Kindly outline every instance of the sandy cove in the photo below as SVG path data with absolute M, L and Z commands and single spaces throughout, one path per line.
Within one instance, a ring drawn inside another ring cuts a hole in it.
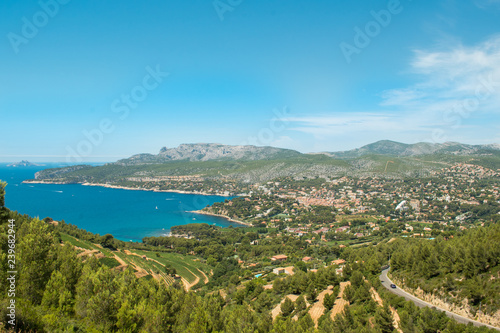
M 189 211 L 192 213 L 211 216 L 223 218 L 231 222 L 242 224 L 250 227 L 254 226 L 251 223 L 245 222 L 238 220 L 233 219 L 227 216 L 218 214 L 211 213 L 199 210 L 195 211 Z

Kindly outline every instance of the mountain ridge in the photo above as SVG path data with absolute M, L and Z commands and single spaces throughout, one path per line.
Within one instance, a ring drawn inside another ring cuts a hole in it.
M 352 159 L 374 154 L 378 155 L 408 157 L 437 154 L 454 155 L 468 155 L 486 153 L 490 151 L 500 151 L 500 144 L 473 145 L 454 142 L 436 143 L 420 142 L 413 144 L 409 144 L 388 140 L 381 140 L 361 147 L 344 151 L 309 153 L 301 153 L 295 150 L 268 146 L 238 145 L 227 145 L 216 143 L 185 143 L 173 148 L 162 147 L 157 155 L 145 153 L 135 155 L 115 162 L 121 165 L 130 165 L 154 163 L 162 163 L 170 161 L 250 161 L 295 158 L 310 155 L 325 155 L 331 158 L 346 159 Z
M 235 146 L 203 143 L 199 144 L 183 144 L 175 148 L 162 148 L 158 154 L 140 154 L 98 167 L 84 165 L 42 170 L 36 174 L 36 180 L 41 181 L 68 183 L 112 183 L 121 182 L 125 184 L 143 179 L 155 180 L 182 176 L 225 181 L 229 179 L 249 183 L 259 183 L 282 177 L 290 177 L 301 179 L 318 177 L 325 178 L 348 176 L 382 176 L 386 178 L 398 177 L 424 177 L 432 171 L 458 163 L 470 163 L 495 170 L 500 169 L 500 145 L 470 145 L 458 143 L 449 143 L 437 144 L 427 143 L 407 144 L 386 140 L 382 140 L 353 150 L 337 153 L 322 153 L 304 154 L 294 150 L 271 147 L 243 146 Z
M 129 158 L 120 160 L 115 163 L 123 165 L 128 165 L 148 163 L 162 163 L 170 161 L 180 161 L 184 160 L 193 162 L 196 161 L 222 161 L 226 160 L 235 161 L 241 160 L 246 161 L 264 160 L 299 157 L 304 154 L 294 150 L 267 146 L 262 147 L 250 145 L 226 145 L 215 143 L 188 143 L 186 144 L 180 144 L 178 147 L 172 148 L 163 147 L 157 155 L 151 154 L 138 154 L 134 155 Z
M 408 157 L 417 156 L 437 154 L 468 155 L 482 153 L 486 153 L 490 150 L 500 150 L 500 144 L 474 145 L 452 142 L 437 143 L 421 142 L 410 144 L 403 143 L 390 140 L 382 140 L 369 144 L 365 145 L 359 148 L 344 151 L 330 152 L 321 152 L 330 157 L 343 159 L 350 158 L 356 158 L 371 154 Z

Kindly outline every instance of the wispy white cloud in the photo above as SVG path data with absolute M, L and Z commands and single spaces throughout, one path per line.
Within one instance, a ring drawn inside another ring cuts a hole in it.
M 496 36 L 474 47 L 466 47 L 459 45 L 450 50 L 429 52 L 416 49 L 414 58 L 410 65 L 411 71 L 419 76 L 420 80 L 412 86 L 384 91 L 382 95 L 383 100 L 381 105 L 387 106 L 391 105 L 403 110 L 421 111 L 428 109 L 439 109 L 445 104 L 463 103 L 468 98 L 480 99 L 481 105 L 477 107 L 477 111 L 486 111 L 497 110 L 500 105 L 500 36 Z
M 473 2 L 477 5 L 476 6 L 482 9 L 488 9 L 493 6 L 493 7 L 500 8 L 500 0 L 476 0 Z
M 338 112 L 314 116 L 289 118 L 290 123 L 297 124 L 290 129 L 302 132 L 312 134 L 319 140 L 343 135 L 354 136 L 381 136 L 387 138 L 404 133 L 412 133 L 414 139 L 429 141 L 453 140 L 464 135 L 458 129 L 466 130 L 470 137 L 466 140 L 471 143 L 476 135 L 480 135 L 481 122 L 491 127 L 491 117 L 497 117 L 500 113 L 500 36 L 495 36 L 473 47 L 466 47 L 460 44 L 442 51 L 415 50 L 413 59 L 409 64 L 409 72 L 416 77 L 414 83 L 408 86 L 380 92 L 381 100 L 376 111 L 368 112 Z M 431 134 L 436 128 L 448 134 L 437 139 Z M 467 119 L 475 119 L 474 123 L 468 124 Z

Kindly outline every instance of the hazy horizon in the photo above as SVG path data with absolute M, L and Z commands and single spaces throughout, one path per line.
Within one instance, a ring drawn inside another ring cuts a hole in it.
M 113 163 L 119 161 L 117 160 L 128 158 L 134 155 L 148 153 L 155 155 L 159 153 L 161 149 L 166 146 L 163 146 L 155 152 L 137 152 L 131 155 L 118 157 L 114 159 L 108 156 L 103 156 L 101 160 L 98 159 L 94 160 L 90 160 L 83 162 L 69 162 L 63 159 L 58 160 L 54 159 L 40 159 L 43 158 L 48 158 L 41 156 L 30 156 L 31 159 L 25 158 L 21 156 L 16 160 L 6 161 L 0 161 L 1 165 L 7 164 L 18 163 L 22 161 L 27 161 L 33 163 L 61 164 L 72 165 L 82 164 L 101 165 L 107 163 Z M 346 150 L 322 151 L 299 151 L 300 153 L 305 154 L 312 154 L 329 153 L 342 152 L 352 150 L 350 149 Z M 217 144 L 226 145 L 222 143 L 212 142 L 186 143 L 180 143 L 183 144 Z M 417 142 L 413 143 L 399 142 L 398 143 L 406 144 L 410 145 L 420 143 L 433 143 L 431 142 Z M 469 143 L 461 142 L 458 144 L 465 144 L 469 145 Z M 257 146 L 260 147 L 275 147 L 273 146 Z M 352 148 L 354 149 L 364 147 L 363 146 Z M 393 141 L 391 140 L 378 140 L 381 141 Z M 371 142 L 366 145 L 372 144 L 377 142 Z M 167 148 L 175 148 L 179 146 L 174 147 L 165 147 Z M 457 143 L 459 142 L 450 142 L 444 143 Z M 500 145 L 499 143 L 491 143 L 493 144 Z M 289 148 L 282 148 L 285 149 L 291 149 Z

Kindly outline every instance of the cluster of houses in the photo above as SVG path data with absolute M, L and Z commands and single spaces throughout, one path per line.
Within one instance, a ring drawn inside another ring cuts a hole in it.
M 354 213 L 372 213 L 377 210 L 373 206 L 373 200 L 383 200 L 396 204 L 405 202 L 397 209 L 403 211 L 411 208 L 414 214 L 419 214 L 423 206 L 428 211 L 433 209 L 432 200 L 472 204 L 481 205 L 480 197 L 490 195 L 500 200 L 500 188 L 495 185 L 482 190 L 478 198 L 470 193 L 469 189 L 480 179 L 490 177 L 500 177 L 500 172 L 476 165 L 461 163 L 445 169 L 430 172 L 432 177 L 436 177 L 438 181 L 430 181 L 424 185 L 419 182 L 409 183 L 399 179 L 388 180 L 380 177 L 368 177 L 356 179 L 347 177 L 331 180 L 319 187 L 300 187 L 296 188 L 284 187 L 278 182 L 270 182 L 264 187 L 267 194 L 273 194 L 280 198 L 285 198 L 297 200 L 301 206 L 330 206 L 339 211 L 347 209 Z M 447 183 L 442 184 L 443 178 Z
M 335 233 L 348 232 L 352 228 L 349 226 L 343 226 L 335 228 L 332 224 L 330 227 L 322 227 L 319 229 L 311 231 L 312 224 L 308 224 L 308 225 L 295 228 L 288 227 L 288 228 L 284 229 L 289 233 L 299 237 L 304 235 L 310 232 L 317 235 L 321 235 L 321 240 L 326 241 L 325 234 L 333 230 Z M 379 226 L 377 224 L 369 222 L 369 226 L 374 230 L 378 230 Z M 363 237 L 366 235 L 359 232 L 353 234 L 358 238 Z M 310 243 L 310 240 L 305 240 Z

